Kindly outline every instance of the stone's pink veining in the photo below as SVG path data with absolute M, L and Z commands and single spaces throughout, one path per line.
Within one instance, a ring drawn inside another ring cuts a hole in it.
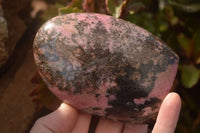
M 176 71 L 177 73 L 178 62 L 174 63 L 176 64 L 170 65 L 169 65 L 165 72 L 164 72 L 157 74 L 157 81 L 156 79 L 154 88 L 150 94 L 149 92 L 148 98 L 157 97 L 161 99 L 163 99 L 167 94 L 170 90 L 173 83 L 174 82 L 167 82 L 171 80 L 173 81 L 175 79 Z
M 133 99 L 134 103 L 137 104 L 144 104 L 146 100 L 145 98 L 140 98 L 138 99 Z
M 147 107 L 142 110 L 143 112 L 144 110 L 143 116 L 147 116 L 153 112 L 151 111 L 153 111 L 151 107 Z
M 65 102 L 75 107 L 76 108 L 80 108 L 78 109 L 84 110 L 88 108 L 99 108 L 103 110 L 107 109 L 105 108 L 109 108 L 113 107 L 107 104 L 108 103 L 108 99 L 100 92 L 98 93 L 100 94 L 99 98 L 95 98 L 93 95 L 89 94 L 84 94 L 86 93 L 80 94 L 75 94 L 77 95 L 66 93 L 68 92 L 63 92 L 58 89 L 60 88 L 54 87 L 50 87 L 49 89 L 57 96 L 63 100 Z M 106 115 L 106 113 L 101 113 L 101 117 Z M 96 114 L 96 115 L 100 115 L 100 114 Z M 92 113 L 91 111 L 90 113 Z

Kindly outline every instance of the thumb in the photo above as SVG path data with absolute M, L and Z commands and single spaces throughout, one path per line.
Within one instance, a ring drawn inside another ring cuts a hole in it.
M 71 131 L 74 127 L 78 118 L 78 111 L 76 110 L 72 107 L 71 106 L 64 103 L 62 103 L 59 108 L 55 111 L 37 120 L 33 127 L 32 128 L 30 132 L 31 133 L 36 133 L 40 132 L 45 133 L 67 133 L 71 132 Z

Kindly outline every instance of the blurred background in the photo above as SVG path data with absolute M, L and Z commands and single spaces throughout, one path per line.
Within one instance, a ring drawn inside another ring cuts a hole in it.
M 0 133 L 28 133 L 33 124 L 37 118 L 46 114 L 57 108 L 61 101 L 60 101 L 53 95 L 49 91 L 38 75 L 33 58 L 32 47 L 34 37 L 39 27 L 47 20 L 57 15 L 75 12 L 96 12 L 106 14 L 129 21 L 144 28 L 160 38 L 179 55 L 180 61 L 177 75 L 172 88 L 172 91 L 178 92 L 182 99 L 182 108 L 177 128 L 175 133 L 200 133 L 200 84 L 199 80 L 200 76 L 200 0 L 71 0 L 0 0 Z

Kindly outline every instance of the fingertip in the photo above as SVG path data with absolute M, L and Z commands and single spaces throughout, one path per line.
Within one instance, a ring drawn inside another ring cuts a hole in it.
M 171 92 L 164 98 L 167 99 L 176 99 L 174 100 L 178 103 L 181 103 L 181 99 L 179 94 L 175 92 Z
M 65 104 L 66 103 L 61 103 L 61 104 L 58 109 L 62 110 L 66 109 L 69 105 Z
M 74 114 L 78 113 L 78 111 L 76 109 L 69 105 L 65 103 L 62 103 L 57 110 L 58 111 L 63 113 L 67 113 L 70 112 Z
M 166 108 L 168 109 L 173 108 L 171 109 L 175 108 L 176 108 L 177 111 L 180 111 L 181 107 L 181 99 L 178 93 L 174 92 L 172 92 L 168 94 L 163 101 L 162 105 L 161 106 L 161 110 L 163 106 L 163 108 Z
M 156 122 L 156 123 L 152 132 L 155 133 L 161 133 L 159 132 L 166 133 L 174 133 L 177 123 L 178 120 L 181 107 L 181 100 L 180 96 L 176 93 L 174 92 L 172 92 L 168 94 L 163 101 L 159 111 L 158 116 Z

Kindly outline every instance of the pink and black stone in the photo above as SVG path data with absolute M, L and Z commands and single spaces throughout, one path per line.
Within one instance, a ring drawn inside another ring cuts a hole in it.
M 35 61 L 41 76 L 50 89 L 54 94 L 65 102 L 82 111 L 119 121 L 126 121 L 134 123 L 147 123 L 155 118 L 158 112 L 161 103 L 163 99 L 169 91 L 173 83 L 176 74 L 178 63 L 178 56 L 159 39 L 142 28 L 126 21 L 109 16 L 100 14 L 86 13 L 73 13 L 53 18 L 44 24 L 39 30 L 35 38 L 33 48 Z

